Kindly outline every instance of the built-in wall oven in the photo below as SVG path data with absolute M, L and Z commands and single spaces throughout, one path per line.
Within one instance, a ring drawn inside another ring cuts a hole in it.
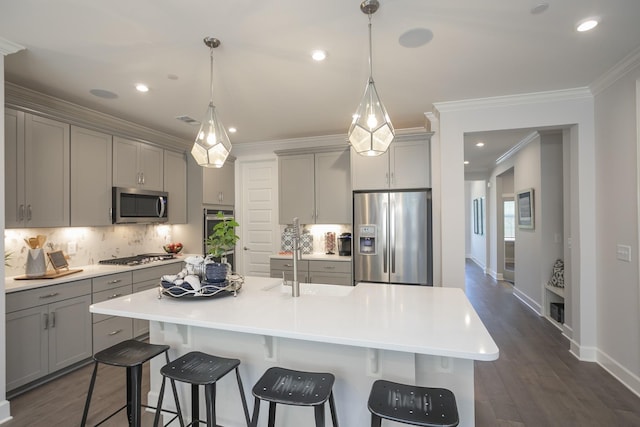
M 204 216 L 203 239 L 203 252 L 206 256 L 208 250 L 206 240 L 209 235 L 213 234 L 213 230 L 214 226 L 225 218 L 233 218 L 234 214 L 233 209 L 220 209 L 204 208 L 203 211 Z M 233 249 L 226 253 L 227 262 L 231 265 L 232 271 L 236 272 L 235 263 L 235 250 Z M 218 217 L 218 212 L 222 212 L 224 218 L 222 219 Z

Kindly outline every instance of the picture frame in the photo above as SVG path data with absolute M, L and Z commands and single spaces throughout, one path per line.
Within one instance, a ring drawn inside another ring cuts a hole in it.
M 479 211 L 479 224 L 478 226 L 480 235 L 484 235 L 484 197 L 480 197 L 479 199 L 478 197 Z
M 47 254 L 52 266 L 56 272 L 60 272 L 62 270 L 69 270 L 69 266 L 64 254 L 62 250 L 48 252 Z
M 516 196 L 517 224 L 519 229 L 534 229 L 535 225 L 534 214 L 534 188 L 530 188 L 525 190 L 517 191 Z
M 478 199 L 476 198 L 477 199 L 473 199 L 473 229 L 474 234 L 479 234 L 479 216 Z

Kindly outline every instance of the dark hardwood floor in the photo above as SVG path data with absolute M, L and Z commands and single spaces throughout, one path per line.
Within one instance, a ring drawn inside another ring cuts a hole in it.
M 574 426 L 578 427 L 640 426 L 640 398 L 627 389 L 595 363 L 580 362 L 568 352 L 568 343 L 558 329 L 523 305 L 512 294 L 512 286 L 505 282 L 497 282 L 484 275 L 479 267 L 469 261 L 466 267 L 467 295 L 500 349 L 500 359 L 494 362 L 476 362 L 476 427 L 512 426 L 517 427 Z M 92 367 L 87 366 L 10 400 L 13 419 L 1 427 L 79 426 Z M 122 368 L 101 366 L 92 404 L 89 422 L 93 424 L 121 405 L 125 398 L 125 374 Z M 118 416 L 103 425 L 107 427 L 126 426 L 126 417 L 122 411 Z M 153 416 L 146 412 L 143 416 L 143 426 L 152 426 Z M 148 389 L 148 373 L 145 368 L 143 403 Z
M 476 427 L 515 426 L 519 427 L 570 426 L 583 427 L 640 426 L 640 398 L 626 388 L 597 364 L 588 362 L 581 362 L 568 352 L 569 344 L 558 329 L 547 320 L 538 316 L 512 295 L 513 286 L 505 282 L 498 282 L 483 274 L 482 270 L 470 260 L 466 263 L 466 284 L 468 297 L 500 349 L 500 358 L 494 362 L 475 362 Z

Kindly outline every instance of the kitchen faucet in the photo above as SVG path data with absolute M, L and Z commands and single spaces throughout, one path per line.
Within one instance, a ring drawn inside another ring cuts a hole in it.
M 300 256 L 299 239 L 300 239 L 299 224 L 299 220 L 297 216 L 293 220 L 294 233 L 293 234 L 293 272 L 292 293 L 292 297 L 300 297 L 300 288 L 298 278 L 298 273 L 297 262 Z

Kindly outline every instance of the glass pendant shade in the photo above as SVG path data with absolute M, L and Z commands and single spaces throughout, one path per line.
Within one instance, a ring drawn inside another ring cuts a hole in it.
M 377 156 L 386 152 L 394 138 L 395 132 L 385 108 L 380 99 L 372 79 L 370 79 L 367 84 L 361 101 L 353 117 L 353 120 L 348 133 L 350 143 L 358 154 L 366 156 Z
M 191 153 L 198 164 L 203 167 L 208 167 L 219 168 L 223 166 L 231 150 L 231 143 L 224 127 L 219 120 L 216 113 L 216 107 L 210 102 L 204 119 L 203 120 L 192 149 Z

